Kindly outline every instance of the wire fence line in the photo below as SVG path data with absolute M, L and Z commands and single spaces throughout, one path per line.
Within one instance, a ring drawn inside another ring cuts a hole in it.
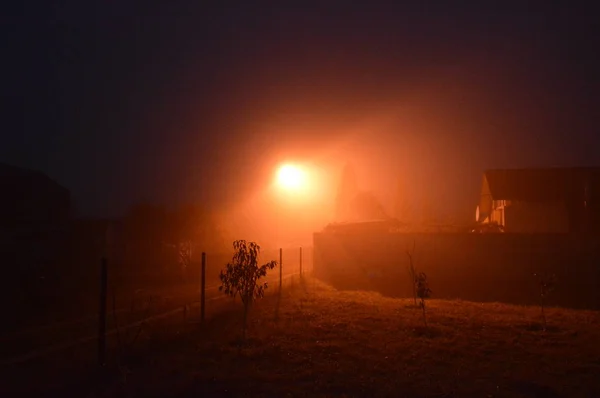
M 0 366 L 8 366 L 18 364 L 42 357 L 68 349 L 96 341 L 98 338 L 98 334 L 92 334 L 70 341 L 49 346 L 28 352 L 28 353 L 0 361 Z M 145 318 L 120 326 L 116 326 L 106 332 L 105 336 L 110 337 L 129 329 L 136 328 L 153 321 L 170 317 L 184 312 L 186 307 L 196 306 L 200 306 L 200 301 L 196 300 L 178 306 L 171 310 L 149 316 Z M 205 302 L 212 302 L 219 301 L 232 298 L 224 294 L 208 298 Z M 300 275 L 299 272 L 286 274 L 283 278 L 284 281 Z M 220 286 L 212 286 L 211 289 L 218 288 Z M 277 280 L 272 277 L 271 281 Z
M 75 318 L 48 323 L 41 325 L 31 326 L 8 332 L 0 335 L 0 342 L 16 338 L 19 336 L 30 334 L 36 334 L 45 331 L 73 326 L 84 323 L 97 321 L 98 317 L 97 313 L 93 313 Z M 151 293 L 151 297 L 173 298 L 178 295 L 171 291 L 168 295 L 159 289 L 156 293 L 152 290 L 156 288 L 142 288 L 138 290 L 143 293 L 147 291 Z M 284 249 L 285 256 L 286 268 L 289 267 L 289 262 L 294 267 L 301 267 L 297 261 L 298 259 L 295 255 L 289 256 L 290 252 L 289 249 Z M 277 258 L 278 251 L 272 250 L 266 250 L 262 255 L 268 258 Z M 206 292 L 218 290 L 220 283 L 213 283 L 205 288 Z M 131 311 L 131 308 L 125 306 L 117 309 L 115 312 L 119 314 Z M 300 262 L 302 262 L 302 250 L 300 248 Z M 311 257 L 305 253 L 305 260 Z M 222 256 L 214 256 L 220 259 Z M 306 248 L 310 252 L 311 248 Z M 196 290 L 199 294 L 200 289 Z M 213 279 L 216 275 L 212 275 Z
M 18 336 L 46 331 L 53 329 L 57 329 L 75 325 L 87 322 L 97 321 L 99 315 L 95 314 L 91 314 L 79 318 L 47 324 L 40 326 L 29 327 L 29 328 L 0 335 L 0 341 L 9 340 Z M 206 287 L 206 291 L 218 290 L 220 284 L 214 284 Z M 123 307 L 111 312 L 115 312 L 121 314 L 132 310 L 129 308 Z
M 202 310 L 201 314 L 203 322 L 205 304 L 217 302 L 231 297 L 224 294 L 218 294 L 220 283 L 212 283 L 207 286 L 203 284 L 204 290 L 200 289 L 195 290 L 195 294 L 179 296 L 170 309 L 148 315 L 148 313 L 142 314 L 144 309 L 138 309 L 136 314 L 131 314 L 133 308 L 120 308 L 113 310 L 104 305 L 104 324 L 108 321 L 108 314 L 122 314 L 129 311 L 131 315 L 147 315 L 140 319 L 132 320 L 123 325 L 118 325 L 116 318 L 112 320 L 116 323 L 109 328 L 105 326 L 100 333 L 91 328 L 96 326 L 93 321 L 98 322 L 98 314 L 86 316 L 71 320 L 58 322 L 38 327 L 34 327 L 0 336 L 0 340 L 4 344 L 19 337 L 26 338 L 28 334 L 33 335 L 43 336 L 50 331 L 59 332 L 63 330 L 64 334 L 58 333 L 63 341 L 48 343 L 36 348 L 29 347 L 28 351 L 22 354 L 12 354 L 0 360 L 0 366 L 9 366 L 24 363 L 64 351 L 75 347 L 92 343 L 101 339 L 106 343 L 106 339 L 126 330 L 141 327 L 143 324 L 177 315 L 183 312 L 186 317 L 188 309 L 200 306 Z M 277 287 L 278 280 L 282 290 L 284 280 L 289 280 L 310 270 L 313 266 L 302 265 L 302 249 L 300 248 L 300 262 L 285 261 L 279 272 L 275 272 L 264 279 L 269 285 Z M 89 323 L 90 328 L 78 334 L 82 337 L 71 337 L 65 338 L 65 335 L 76 333 L 75 329 L 85 326 L 85 322 Z M 282 273 L 283 268 L 293 271 Z M 202 274 L 205 282 L 206 275 Z M 206 271 L 205 266 L 202 271 Z

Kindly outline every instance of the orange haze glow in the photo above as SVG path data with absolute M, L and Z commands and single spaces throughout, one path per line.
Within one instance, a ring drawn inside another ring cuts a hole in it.
M 305 173 L 301 168 L 295 165 L 289 164 L 284 164 L 278 169 L 277 176 L 277 181 L 280 186 L 285 189 L 290 190 L 301 190 L 306 183 Z

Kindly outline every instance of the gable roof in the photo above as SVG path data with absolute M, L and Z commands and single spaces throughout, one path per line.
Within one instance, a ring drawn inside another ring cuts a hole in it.
M 69 190 L 58 183 L 42 172 L 19 167 L 0 162 L 0 182 L 5 190 L 8 189 L 17 189 L 21 190 L 26 189 L 38 189 L 42 188 L 47 191 L 50 191 L 58 195 L 69 196 Z
M 486 170 L 483 175 L 488 184 L 489 192 L 494 200 L 513 200 L 538 202 L 557 201 L 563 201 L 571 199 L 583 199 L 587 185 L 588 191 L 600 192 L 600 168 L 575 167 L 575 168 L 500 169 Z
M 43 221 L 65 218 L 70 210 L 71 201 L 70 196 L 70 191 L 53 180 L 44 173 L 37 171 L 0 163 L 0 188 L 3 192 L 0 196 L 0 223 L 7 225 L 18 221 L 45 220 Z

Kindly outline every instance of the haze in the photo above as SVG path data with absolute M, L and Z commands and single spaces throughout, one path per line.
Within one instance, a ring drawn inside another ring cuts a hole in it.
M 600 288 L 600 172 L 598 18 L 593 2 L 455 2 L 393 1 L 263 2 L 35 0 L 4 3 L 0 26 L 2 113 L 0 148 L 0 255 L 3 265 L 0 310 L 6 320 L 0 330 L 0 396 L 318 396 L 600 396 Z
M 425 11 L 418 6 L 393 7 L 363 6 L 294 11 L 282 7 L 261 13 L 244 7 L 206 10 L 194 5 L 172 10 L 174 18 L 162 18 L 168 10 L 149 7 L 143 12 L 120 4 L 84 7 L 73 1 L 56 7 L 41 3 L 37 15 L 13 8 L 15 18 L 9 19 L 7 37 L 20 37 L 9 44 L 4 87 L 11 96 L 7 107 L 11 129 L 0 148 L 0 157 L 7 163 L 43 170 L 72 191 L 80 215 L 117 217 L 137 202 L 174 203 L 196 202 L 230 219 L 240 212 L 252 215 L 253 223 L 275 218 L 264 197 L 277 165 L 287 161 L 312 163 L 328 183 L 320 188 L 319 202 L 309 201 L 313 211 L 302 231 L 320 227 L 331 219 L 331 198 L 343 165 L 351 161 L 357 172 L 361 189 L 372 190 L 390 212 L 399 185 L 414 209 L 427 205 L 443 220 L 472 221 L 483 169 L 490 168 L 597 164 L 594 105 L 597 98 L 596 66 L 586 32 L 593 22 L 582 9 L 545 8 L 535 15 L 513 15 L 506 9 L 445 9 Z

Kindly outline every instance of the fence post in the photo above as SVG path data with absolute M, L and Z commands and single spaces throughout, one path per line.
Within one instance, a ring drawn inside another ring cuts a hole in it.
M 201 275 L 201 321 L 204 322 L 205 320 L 205 310 L 206 278 L 206 253 L 202 252 Z
M 282 289 L 282 264 L 282 248 L 280 248 L 279 251 L 279 271 L 280 269 L 279 276 L 279 290 L 281 293 Z
M 302 247 L 300 247 L 299 252 L 299 272 L 301 279 L 302 277 Z
M 98 326 L 98 361 L 100 366 L 104 366 L 106 362 L 105 356 L 106 354 L 106 332 L 107 310 L 107 299 L 108 277 L 107 261 L 106 257 L 102 257 L 101 262 L 100 285 L 99 321 Z

